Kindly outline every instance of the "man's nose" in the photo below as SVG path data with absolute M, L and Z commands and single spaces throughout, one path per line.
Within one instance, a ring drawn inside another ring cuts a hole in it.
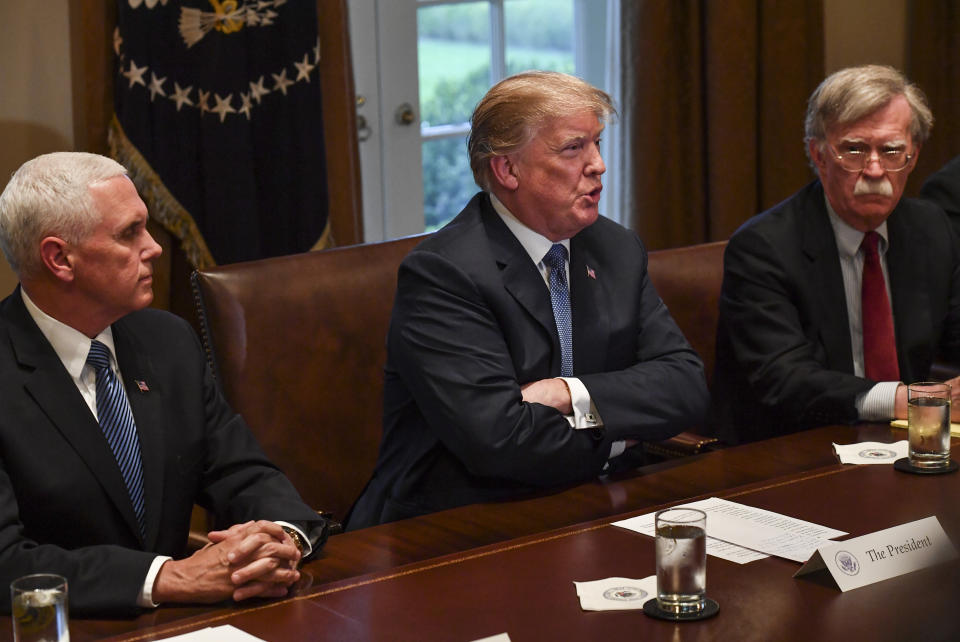
M 879 153 L 875 151 L 871 151 L 870 156 L 868 156 L 863 172 L 866 175 L 870 177 L 882 177 L 886 171 L 881 164 L 881 158 Z

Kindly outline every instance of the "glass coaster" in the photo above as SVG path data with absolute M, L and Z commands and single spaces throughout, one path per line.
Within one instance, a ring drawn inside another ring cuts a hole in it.
M 908 458 L 900 458 L 894 462 L 894 468 L 899 471 L 904 472 L 918 474 L 943 474 L 957 471 L 959 467 L 957 462 L 951 459 L 946 467 L 938 468 L 919 468 L 911 465 Z
M 656 597 L 644 603 L 643 608 L 645 615 L 659 619 L 677 622 L 684 621 L 694 621 L 706 619 L 716 615 L 719 611 L 719 606 L 717 602 L 709 598 L 704 599 L 705 604 L 702 610 L 696 613 L 678 614 L 662 610 L 659 606 Z

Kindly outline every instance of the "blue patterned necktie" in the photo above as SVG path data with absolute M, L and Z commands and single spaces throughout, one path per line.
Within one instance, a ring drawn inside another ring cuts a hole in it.
M 123 387 L 110 366 L 110 351 L 102 342 L 93 340 L 86 362 L 96 371 L 96 404 L 99 423 L 118 464 L 136 514 L 140 530 L 141 536 L 145 536 L 144 497 L 140 447 L 133 416 Z
M 566 272 L 567 249 L 561 244 L 557 243 L 553 245 L 543 258 L 543 262 L 549 269 L 549 276 L 551 300 L 554 316 L 560 340 L 561 352 L 561 375 L 565 377 L 573 376 L 572 343 L 572 333 L 571 312 Z

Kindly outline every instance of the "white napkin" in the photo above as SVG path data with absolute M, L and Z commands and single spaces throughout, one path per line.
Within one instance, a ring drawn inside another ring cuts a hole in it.
M 627 610 L 642 609 L 645 602 L 656 597 L 656 575 L 641 579 L 636 579 L 617 577 L 585 582 L 574 582 L 580 600 L 581 608 L 586 611 Z
M 833 444 L 835 450 L 842 464 L 891 464 L 898 459 L 908 457 L 908 443 L 905 439 L 894 443 L 870 442 L 864 442 L 845 445 Z

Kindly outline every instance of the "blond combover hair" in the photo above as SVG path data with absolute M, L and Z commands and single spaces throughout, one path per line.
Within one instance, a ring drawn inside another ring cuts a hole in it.
M 507 78 L 494 85 L 481 100 L 473 112 L 468 147 L 471 167 L 476 183 L 483 189 L 489 191 L 493 182 L 489 162 L 491 158 L 515 152 L 531 141 L 540 129 L 553 119 L 593 112 L 602 123 L 616 113 L 611 97 L 605 92 L 574 76 L 557 72 L 543 71 L 527 71 Z
M 805 122 L 805 147 L 809 156 L 809 141 L 825 143 L 827 130 L 837 125 L 844 126 L 855 122 L 881 109 L 896 96 L 904 95 L 912 111 L 910 133 L 914 143 L 918 145 L 926 141 L 933 125 L 933 116 L 923 92 L 895 68 L 881 65 L 866 65 L 841 70 L 829 75 L 809 97 Z
M 21 279 L 37 274 L 42 267 L 39 251 L 40 240 L 48 236 L 56 236 L 70 243 L 78 243 L 91 234 L 101 217 L 95 210 L 89 186 L 127 173 L 125 168 L 114 160 L 103 156 L 81 152 L 55 152 L 37 157 L 23 164 L 13 175 L 0 197 L 0 246 L 8 262 Z

